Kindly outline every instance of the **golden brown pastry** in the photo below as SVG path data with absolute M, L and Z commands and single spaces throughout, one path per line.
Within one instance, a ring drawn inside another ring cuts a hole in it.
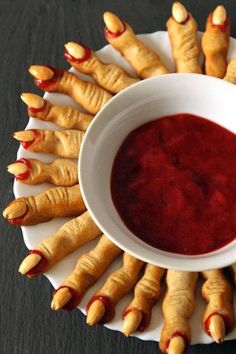
M 202 39 L 202 47 L 205 57 L 205 71 L 206 75 L 223 78 L 226 72 L 227 64 L 227 54 L 229 46 L 230 28 L 230 22 L 225 9 L 222 5 L 216 7 L 216 8 L 208 17 L 206 25 L 206 30 L 203 34 Z
M 3 211 L 3 215 L 8 221 L 10 223 L 14 225 L 34 225 L 40 223 L 45 222 L 57 217 L 77 216 L 83 213 L 86 209 L 81 194 L 79 184 L 71 187 L 55 187 L 34 196 L 18 198 L 10 203 Z
M 112 95 L 97 85 L 90 82 L 84 81 L 80 79 L 74 74 L 66 71 L 62 69 L 58 69 L 45 66 L 34 65 L 29 68 L 29 72 L 35 79 L 35 83 L 37 87 L 44 90 L 48 92 L 58 92 L 66 94 L 70 96 L 76 102 L 89 112 L 95 115 L 112 97 Z
M 164 269 L 147 263 L 143 277 L 139 281 L 136 285 L 134 291 L 134 297 L 132 301 L 126 308 L 123 314 L 123 333 L 127 336 L 131 334 L 137 330 L 144 331 L 149 324 L 151 319 L 151 313 L 152 309 L 155 304 L 159 299 L 161 295 L 161 280 L 165 273 Z
M 224 80 L 229 82 L 233 84 L 236 84 L 236 57 L 234 57 L 229 63 L 227 67 L 226 74 L 224 78 Z
M 32 277 L 48 270 L 65 257 L 84 245 L 101 235 L 101 232 L 92 219 L 87 211 L 78 217 L 67 222 L 56 232 L 48 238 L 39 243 L 22 262 L 19 269 L 20 273 L 29 277 Z
M 150 77 L 157 76 L 169 73 L 168 69 L 161 61 L 159 55 L 136 37 L 130 25 L 120 20 L 118 16 L 110 12 L 104 12 L 104 21 L 106 26 L 105 30 L 105 34 L 106 38 L 111 45 L 121 53 L 134 69 L 139 77 L 143 79 Z
M 236 263 L 235 263 L 231 265 L 231 268 L 230 266 L 233 276 L 235 286 L 236 284 Z
M 132 77 L 123 69 L 115 64 L 111 64 L 103 63 L 91 49 L 79 43 L 70 42 L 65 45 L 66 49 L 64 55 L 68 62 L 77 70 L 88 75 L 92 76 L 97 83 L 102 87 L 112 93 L 117 93 L 129 86 L 139 81 L 137 78 Z
M 93 118 L 93 116 L 89 114 L 83 113 L 71 106 L 61 106 L 55 105 L 44 99 L 40 96 L 30 93 L 23 93 L 21 96 L 22 101 L 28 106 L 28 113 L 30 117 L 36 118 L 45 121 L 50 121 L 66 129 L 77 129 L 85 131 L 88 127 Z
M 45 163 L 41 161 L 34 159 L 29 159 L 21 158 L 8 166 L 7 168 L 9 173 L 15 175 L 17 181 L 27 184 L 31 185 L 35 185 L 43 183 L 51 183 L 58 186 L 72 186 L 78 183 L 78 168 L 77 164 L 71 160 L 67 159 L 57 159 L 50 163 Z
M 99 323 L 105 323 L 111 321 L 114 316 L 115 312 L 115 306 L 119 300 L 131 290 L 137 282 L 139 274 L 144 262 L 135 258 L 131 256 L 124 252 L 123 261 L 123 266 L 112 273 L 110 275 L 105 283 L 101 289 L 97 291 L 95 295 L 92 297 L 87 306 L 87 324 L 92 325 Z
M 202 73 L 201 67 L 198 61 L 200 50 L 197 39 L 197 24 L 195 20 L 190 13 L 188 13 L 184 6 L 179 2 L 174 2 L 172 9 L 172 15 L 166 23 L 172 48 L 172 52 L 176 65 L 176 71 L 180 73 Z
M 202 325 L 205 332 L 213 338 L 215 342 L 219 343 L 223 342 L 225 334 L 229 333 L 233 328 L 235 324 L 235 320 L 233 304 L 233 295 L 232 288 L 229 282 L 225 277 L 222 270 L 212 270 L 203 272 L 202 271 L 202 275 L 206 280 L 203 285 L 202 290 L 202 295 L 208 304 L 203 314 L 202 321 Z
M 191 331 L 189 321 L 195 309 L 195 297 L 194 293 L 198 277 L 198 273 L 187 272 L 171 270 L 169 269 L 166 276 L 167 290 L 162 306 L 162 310 L 164 318 L 164 326 L 162 330 L 159 346 L 162 351 L 172 354 L 182 354 L 185 350 L 191 339 Z
M 82 298 L 88 289 L 98 280 L 113 261 L 116 258 L 123 252 L 104 235 L 103 234 L 95 248 L 84 254 L 80 257 L 74 270 L 58 289 L 55 291 L 51 305 L 52 309 L 57 310 L 62 309 L 71 310 L 75 308 L 79 303 Z
M 52 153 L 61 157 L 70 158 L 78 158 L 79 153 L 82 140 L 84 136 L 84 132 L 77 130 L 66 130 L 60 131 L 48 130 L 32 129 L 21 131 L 13 133 L 13 137 L 20 142 L 23 148 L 29 151 L 34 152 Z

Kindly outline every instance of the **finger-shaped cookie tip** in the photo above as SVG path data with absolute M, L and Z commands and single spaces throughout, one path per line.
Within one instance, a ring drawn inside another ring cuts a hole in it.
M 168 349 L 168 354 L 180 354 L 184 353 L 185 349 L 185 343 L 184 339 L 180 336 L 174 336 L 170 341 Z
M 80 59 L 84 57 L 85 52 L 85 48 L 81 45 L 79 43 L 73 42 L 69 42 L 65 44 L 65 48 L 71 56 L 75 58 L 76 59 Z
M 4 218 L 9 219 L 14 219 L 22 217 L 27 211 L 27 207 L 26 203 L 22 200 L 17 200 L 17 199 L 14 201 L 4 209 L 3 214 Z
M 223 25 L 225 22 L 227 18 L 227 15 L 226 10 L 223 5 L 220 5 L 216 7 L 216 8 L 213 12 L 212 19 L 212 23 L 215 25 Z
M 23 131 L 14 132 L 13 134 L 13 138 L 14 138 L 19 141 L 24 142 L 33 141 L 35 139 L 35 135 L 33 130 L 25 130 Z
M 91 305 L 88 310 L 86 323 L 91 326 L 95 325 L 96 324 L 101 320 L 105 313 L 105 307 L 103 303 L 99 300 L 95 300 Z
M 22 101 L 28 106 L 37 109 L 39 109 L 43 107 L 45 103 L 44 99 L 40 96 L 35 94 L 29 93 L 22 93 L 21 96 Z
M 218 314 L 215 314 L 210 318 L 209 331 L 211 335 L 211 336 L 216 343 L 221 343 L 224 341 L 225 333 L 225 324 L 224 320 L 222 316 Z
M 37 254 L 33 253 L 33 254 L 28 255 L 22 262 L 19 268 L 19 272 L 23 275 L 25 275 L 30 271 L 36 266 L 38 265 L 42 258 L 39 254 Z
M 129 312 L 128 312 L 126 316 L 124 318 L 123 327 L 122 332 L 126 335 L 124 336 L 128 336 L 136 331 L 139 327 L 142 320 L 142 313 L 138 310 L 133 310 Z
M 15 175 L 22 174 L 26 172 L 27 172 L 28 168 L 28 166 L 26 164 L 18 162 L 11 164 L 7 166 L 7 171 L 12 174 Z
M 122 21 L 121 21 L 119 17 L 114 14 L 110 12 L 105 12 L 103 15 L 104 22 L 108 30 L 112 32 L 113 33 L 118 33 L 123 31 L 124 29 L 124 25 Z
M 46 80 L 50 80 L 54 75 L 54 71 L 48 67 L 46 66 L 37 65 L 33 65 L 29 67 L 29 73 L 36 79 L 45 81 Z
M 172 15 L 176 22 L 180 23 L 180 24 L 185 22 L 186 21 L 188 17 L 188 13 L 185 7 L 182 3 L 178 2 L 174 2 L 172 8 Z
M 71 292 L 70 292 L 69 288 L 65 287 L 62 287 L 64 288 L 60 288 L 58 291 L 57 290 L 53 296 L 53 298 L 51 304 L 51 309 L 55 310 L 59 310 L 61 309 L 71 300 L 72 296 Z

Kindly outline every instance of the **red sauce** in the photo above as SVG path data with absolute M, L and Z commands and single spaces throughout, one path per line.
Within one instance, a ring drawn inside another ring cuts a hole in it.
M 229 31 L 230 29 L 230 20 L 228 16 L 226 20 L 222 25 L 217 25 L 212 22 L 212 17 L 213 17 L 211 14 L 211 18 L 212 26 L 213 28 L 217 28 L 221 30 L 223 32 Z
M 137 330 L 141 332 L 143 332 L 148 326 L 150 322 L 150 316 L 146 316 L 148 315 L 146 314 L 142 311 L 141 311 L 138 309 L 134 307 L 130 307 L 125 310 L 124 311 L 122 315 L 123 321 L 126 316 L 126 315 L 132 311 L 138 311 L 142 314 L 142 318 L 139 326 Z
M 98 300 L 102 302 L 105 308 L 105 313 L 101 320 L 100 319 L 99 324 L 102 324 L 110 322 L 114 317 L 115 316 L 115 312 L 114 307 L 113 307 L 109 298 L 105 296 L 100 295 L 96 295 L 91 298 L 86 307 L 86 312 L 88 313 L 90 307 L 94 301 Z
M 26 158 L 22 158 L 14 162 L 17 163 L 22 163 L 26 165 L 27 167 L 27 168 L 26 172 L 17 174 L 15 177 L 16 177 L 16 180 L 24 180 L 29 177 L 30 171 L 32 167 L 32 166 L 29 160 L 25 159 Z
M 106 27 L 105 26 L 104 33 L 107 38 L 109 38 L 113 39 L 119 37 L 126 29 L 126 27 L 125 23 L 121 22 L 123 23 L 123 27 L 122 31 L 116 32 L 115 33 L 111 31 Z
M 31 278 L 37 275 L 43 273 L 41 272 L 45 271 L 48 265 L 48 262 L 44 254 L 39 250 L 31 250 L 30 249 L 29 254 L 37 254 L 41 256 L 41 260 L 40 261 L 36 266 L 26 273 L 26 275 L 30 278 Z
M 33 143 L 37 142 L 41 139 L 41 135 L 39 131 L 35 129 L 30 129 L 30 131 L 32 131 L 34 135 L 34 136 L 33 140 L 29 141 L 21 141 L 21 146 L 22 144 L 23 148 L 27 150 Z
M 63 288 L 67 288 L 70 292 L 72 297 L 71 297 L 70 301 L 61 308 L 61 310 L 68 311 L 70 311 L 76 308 L 79 304 L 81 300 L 81 297 L 78 292 L 74 289 L 70 287 L 65 285 L 66 286 L 61 286 L 57 289 L 56 289 L 53 294 L 54 296 L 56 292 Z
M 53 68 L 49 66 L 47 67 L 49 68 L 53 71 L 54 75 L 48 80 L 44 80 L 36 79 L 34 80 L 37 87 L 44 90 L 49 92 L 53 92 L 54 90 L 54 86 L 56 82 L 63 74 L 63 70 L 61 69 Z
M 35 108 L 30 106 L 28 108 L 29 114 L 32 114 L 33 115 L 43 111 L 45 107 L 46 103 L 46 102 L 45 100 L 43 106 L 39 108 Z
M 155 120 L 144 125 L 131 132 L 120 147 L 114 161 L 111 177 L 111 193 L 114 204 L 121 218 L 129 229 L 138 237 L 152 246 L 162 250 L 181 254 L 196 255 L 214 251 L 235 240 L 236 227 L 236 135 L 222 127 L 206 119 L 188 114 L 179 114 Z
M 91 49 L 87 47 L 80 43 L 79 43 L 84 49 L 84 56 L 81 58 L 76 58 L 71 55 L 66 49 L 64 52 L 64 56 L 68 61 L 74 63 L 72 62 L 80 64 L 81 63 L 88 60 L 91 56 L 91 52 L 92 53 Z

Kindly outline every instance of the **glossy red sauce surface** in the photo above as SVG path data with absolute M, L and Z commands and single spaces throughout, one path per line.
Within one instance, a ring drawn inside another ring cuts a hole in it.
M 179 114 L 155 120 L 139 127 L 129 134 L 119 149 L 114 161 L 111 178 L 111 193 L 114 204 L 121 218 L 128 228 L 138 237 L 147 243 L 161 250 L 182 254 L 195 255 L 213 251 L 227 244 L 235 239 L 236 233 L 236 135 L 222 127 L 206 119 L 187 114 Z
M 54 73 L 52 77 L 53 78 L 47 79 L 49 80 L 44 80 L 36 79 L 34 80 L 37 87 L 46 91 L 50 92 L 54 92 L 55 88 L 55 83 L 61 78 L 63 74 L 63 70 L 61 69 L 59 69 L 48 66 L 53 72 Z
M 30 129 L 31 133 L 32 131 L 34 136 L 33 140 L 29 141 L 21 141 L 21 146 L 22 144 L 23 148 L 27 150 L 32 144 L 41 140 L 41 135 L 40 131 L 39 131 L 35 129 Z
M 27 170 L 25 172 L 17 174 L 16 176 L 15 174 L 16 180 L 24 180 L 28 178 L 31 170 L 32 166 L 29 160 L 25 159 L 26 158 L 22 158 L 14 162 L 17 163 L 22 163 L 26 165 L 27 166 Z
M 23 221 L 25 216 L 27 212 L 22 216 L 17 218 L 12 219 L 8 219 L 8 221 L 11 225 L 18 226 L 22 226 Z
M 222 25 L 217 25 L 212 22 L 212 23 L 213 28 L 217 28 L 221 30 L 223 32 L 231 31 L 230 30 L 230 20 L 228 16 L 226 20 Z M 211 14 L 211 21 L 212 21 L 212 17 L 213 17 Z
M 35 115 L 36 114 L 43 111 L 46 105 L 46 101 L 45 100 L 43 106 L 39 108 L 35 108 L 30 106 L 28 108 L 29 114 Z
M 106 27 L 105 26 L 104 33 L 107 38 L 111 38 L 111 39 L 119 37 L 126 29 L 126 27 L 125 23 L 121 22 L 123 23 L 123 30 L 118 32 L 113 32 L 111 31 Z

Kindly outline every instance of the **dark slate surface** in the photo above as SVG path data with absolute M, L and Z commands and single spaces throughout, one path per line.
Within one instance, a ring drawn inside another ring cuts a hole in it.
M 102 47 L 106 42 L 103 35 L 103 27 L 102 14 L 105 10 L 111 10 L 125 18 L 134 28 L 137 33 L 145 33 L 165 29 L 165 22 L 168 17 L 172 1 L 166 0 L 100 1 L 84 0 L 0 0 L 0 41 L 1 61 L 0 80 L 1 90 L 0 100 L 1 124 L 0 135 L 1 179 L 0 198 L 1 210 L 13 198 L 12 191 L 12 179 L 5 171 L 5 166 L 15 159 L 18 144 L 10 137 L 13 131 L 23 129 L 27 121 L 25 106 L 19 99 L 20 92 L 38 92 L 26 71 L 30 64 L 50 64 L 54 66 L 68 67 L 63 58 L 63 46 L 66 41 L 78 39 L 95 49 Z M 22 238 L 20 229 L 9 226 L 1 217 L 0 258 L 1 269 L 0 274 L 0 354 L 39 354 L 43 353 L 54 354 L 101 354 L 131 353 L 140 354 L 146 353 L 153 354 L 158 352 L 156 344 L 152 342 L 144 342 L 134 338 L 127 339 L 119 333 L 113 332 L 102 327 L 90 328 L 85 325 L 85 318 L 78 310 L 69 314 L 52 312 L 49 306 L 51 295 L 53 290 L 46 278 L 42 277 L 31 281 L 19 275 L 17 271 L 19 264 L 27 253 Z M 218 2 L 213 0 L 205 1 L 183 1 L 198 20 L 200 30 L 204 29 L 204 23 L 208 13 Z M 189 349 L 187 353 L 218 353 L 231 354 L 236 352 L 236 340 L 222 345 L 194 346 Z M 230 12 L 232 19 L 236 19 L 236 11 L 235 0 L 230 1 L 222 1 Z M 232 35 L 236 38 L 236 21 L 232 23 Z

